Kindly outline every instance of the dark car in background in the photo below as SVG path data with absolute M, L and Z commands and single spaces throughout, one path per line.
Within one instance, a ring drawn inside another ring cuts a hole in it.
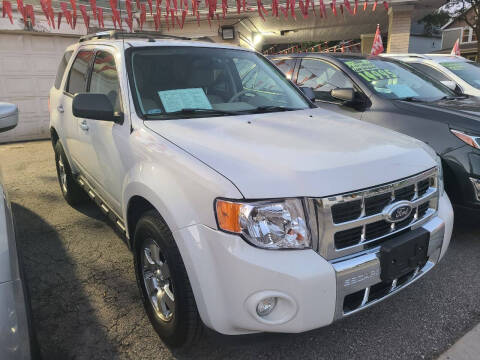
M 441 83 L 396 60 L 380 57 L 365 57 L 357 55 L 326 53 L 305 53 L 299 54 L 280 55 L 269 57 L 286 75 L 290 79 L 303 89 L 312 89 L 315 95 L 316 104 L 320 107 L 325 108 L 404 133 L 423 141 L 433 147 L 442 160 L 443 165 L 446 190 L 457 209 L 480 210 L 480 101 L 473 97 L 457 93 Z

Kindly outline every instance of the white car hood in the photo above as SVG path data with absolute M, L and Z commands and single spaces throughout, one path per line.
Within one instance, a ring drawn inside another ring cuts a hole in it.
M 362 189 L 394 181 L 426 170 L 435 166 L 436 162 L 431 150 L 424 144 L 410 137 L 329 111 L 319 108 L 299 111 L 237 116 L 170 120 L 144 121 L 147 127 L 185 150 L 226 177 L 238 188 L 246 199 L 307 196 L 322 197 Z

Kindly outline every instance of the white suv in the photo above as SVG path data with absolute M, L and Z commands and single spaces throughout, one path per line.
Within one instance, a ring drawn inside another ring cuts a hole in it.
M 449 200 L 442 187 L 441 168 L 435 154 L 427 145 L 406 136 L 316 107 L 263 56 L 248 50 L 227 45 L 170 39 L 137 38 L 113 32 L 92 36 L 67 49 L 50 95 L 51 130 L 60 185 L 65 198 L 72 205 L 90 196 L 125 235 L 125 239 L 134 254 L 136 273 L 147 313 L 158 334 L 171 346 L 182 346 L 196 338 L 203 324 L 223 334 L 243 334 L 255 332 L 301 332 L 320 327 L 359 311 L 403 289 L 429 271 L 446 253 L 452 230 L 453 214 Z
M 460 56 L 439 54 L 381 54 L 385 57 L 395 58 L 408 64 L 419 71 L 448 86 L 453 90 L 456 89 L 464 94 L 473 96 L 480 97 L 480 64 L 477 63 Z

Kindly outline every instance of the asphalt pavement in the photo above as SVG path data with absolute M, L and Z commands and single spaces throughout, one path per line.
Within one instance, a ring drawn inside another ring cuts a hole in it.
M 75 209 L 64 202 L 57 182 L 52 147 L 48 141 L 0 145 L 0 162 L 11 201 L 16 222 L 17 239 L 24 263 L 31 298 L 34 324 L 44 359 L 193 359 L 209 358 L 214 359 L 291 359 L 435 359 L 480 322 L 480 226 L 456 226 L 450 248 L 444 260 L 426 276 L 397 295 L 363 312 L 324 328 L 300 334 L 261 334 L 231 337 L 207 331 L 200 343 L 188 352 L 172 351 L 161 342 L 147 319 L 142 306 L 136 284 L 131 253 L 108 221 L 92 202 Z

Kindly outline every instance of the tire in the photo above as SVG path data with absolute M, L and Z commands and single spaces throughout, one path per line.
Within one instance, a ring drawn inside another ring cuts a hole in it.
M 173 348 L 187 348 L 197 342 L 201 336 L 203 328 L 186 270 L 182 259 L 171 232 L 168 227 L 158 213 L 153 210 L 145 213 L 139 220 L 135 229 L 134 240 L 134 246 L 135 268 L 137 280 L 146 312 L 153 326 L 160 337 L 167 345 Z
M 56 162 L 57 175 L 61 191 L 64 198 L 70 206 L 74 206 L 82 203 L 88 200 L 88 196 L 87 195 L 77 182 L 75 180 L 72 174 L 71 169 L 65 154 L 62 146 L 58 140 L 54 147 L 55 153 L 55 164 Z

